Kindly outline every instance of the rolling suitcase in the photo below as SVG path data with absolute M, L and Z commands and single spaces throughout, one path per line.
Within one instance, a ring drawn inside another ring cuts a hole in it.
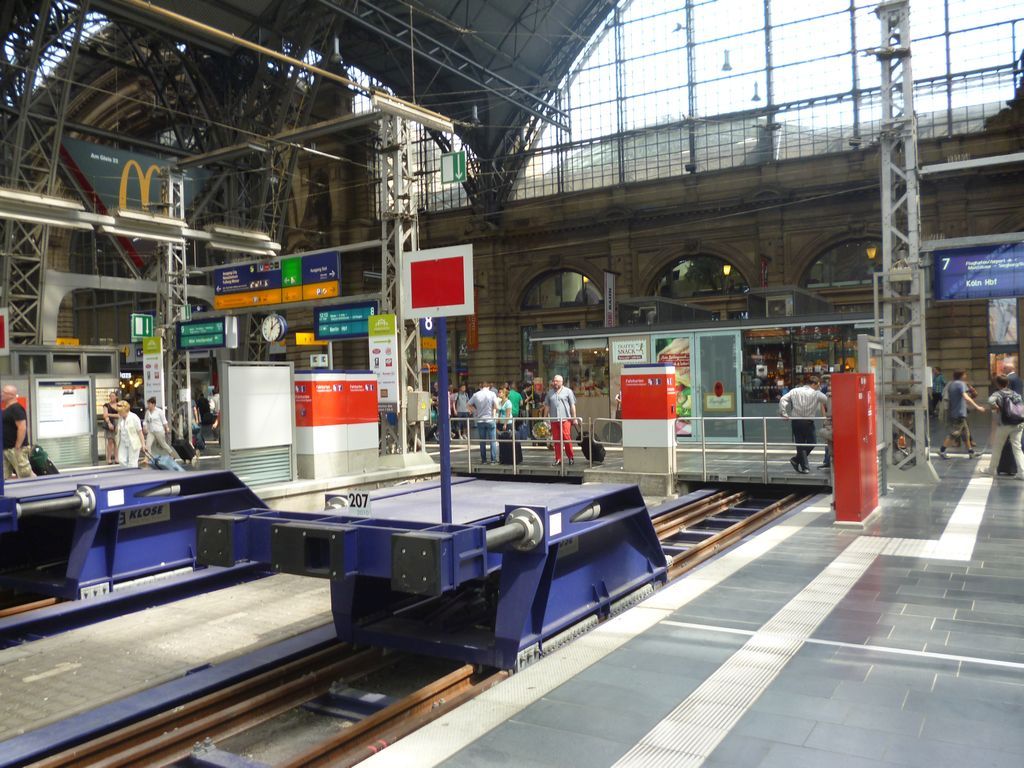
M 584 433 L 580 443 L 583 456 L 595 464 L 601 463 L 605 460 L 606 450 L 604 446 L 599 442 L 593 439 L 589 433 Z
M 511 441 L 512 435 L 511 429 L 498 433 L 499 445 L 499 463 L 505 465 L 513 465 L 513 445 Z M 522 444 L 517 440 L 515 444 L 515 464 L 520 467 L 523 462 L 523 455 Z
M 195 458 L 195 450 L 189 441 L 185 440 L 176 439 L 172 441 L 172 447 L 183 461 L 190 462 Z
M 186 470 L 169 456 L 162 454 L 158 454 L 151 457 L 151 464 L 154 469 L 175 472 L 185 472 Z

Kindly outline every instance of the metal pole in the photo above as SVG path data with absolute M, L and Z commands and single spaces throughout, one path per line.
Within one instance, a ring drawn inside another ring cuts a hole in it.
M 768 480 L 768 457 L 767 453 L 768 449 L 767 422 L 767 417 L 762 417 L 763 427 L 763 481 L 767 486 Z
M 702 469 L 702 481 L 707 482 L 707 467 L 706 444 L 706 424 L 702 416 L 700 419 L 701 445 Z
M 448 391 L 448 358 L 446 317 L 435 318 L 435 328 L 437 344 L 438 378 L 438 442 L 440 447 L 441 503 L 442 524 L 452 525 L 451 469 L 450 440 L 451 436 L 450 421 L 450 401 Z M 442 407 L 442 396 L 445 400 Z

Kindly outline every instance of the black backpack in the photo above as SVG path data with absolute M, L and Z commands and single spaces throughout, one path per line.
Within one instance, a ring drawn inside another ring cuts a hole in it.
M 1021 396 L 1014 392 L 1004 392 L 1001 398 L 1000 405 L 1000 413 L 1002 424 L 1014 426 L 1024 423 L 1024 401 Z

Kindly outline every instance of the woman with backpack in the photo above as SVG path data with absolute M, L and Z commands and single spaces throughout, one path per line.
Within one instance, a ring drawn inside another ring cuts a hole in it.
M 999 415 L 999 423 L 993 437 L 990 464 L 990 473 L 994 479 L 997 475 L 999 459 L 1008 438 L 1015 459 L 1016 471 L 1014 479 L 1024 481 L 1024 451 L 1021 446 L 1021 436 L 1024 431 L 1024 402 L 1021 397 L 1009 387 L 1009 379 L 1005 374 L 998 374 L 995 379 L 995 391 L 990 397 L 988 401 L 993 410 Z

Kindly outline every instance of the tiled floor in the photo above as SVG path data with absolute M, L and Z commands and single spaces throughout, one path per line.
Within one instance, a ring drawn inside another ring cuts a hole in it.
M 364 765 L 527 766 L 692 766 L 784 768 L 851 766 L 1024 766 L 1024 483 L 978 477 L 987 459 L 941 461 L 942 483 L 933 489 L 902 489 L 885 498 L 882 513 L 864 534 L 832 526 L 832 517 L 820 504 L 785 519 L 748 544 L 711 562 L 641 605 L 515 676 L 476 701 L 372 758 Z M 985 500 L 983 513 L 964 493 L 969 484 Z M 931 550 L 922 541 L 941 539 L 942 544 Z

